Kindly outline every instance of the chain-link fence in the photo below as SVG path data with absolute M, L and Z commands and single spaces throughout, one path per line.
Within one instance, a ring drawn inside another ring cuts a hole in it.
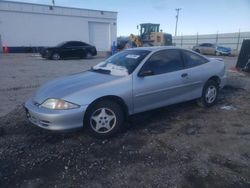
M 173 37 L 173 43 L 177 46 L 183 47 L 186 48 L 190 48 L 190 49 L 194 46 L 198 44 L 205 43 L 211 43 L 220 45 L 224 46 L 229 47 L 233 50 L 238 51 L 240 50 L 242 43 L 244 39 L 250 39 L 250 32 L 238 32 L 234 33 L 226 33 L 222 34 L 216 33 L 217 34 L 199 35 L 198 33 L 195 35 L 179 36 Z

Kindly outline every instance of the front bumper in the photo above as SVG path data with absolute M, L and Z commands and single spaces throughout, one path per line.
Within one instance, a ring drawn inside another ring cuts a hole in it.
M 29 121 L 33 124 L 45 129 L 49 130 L 62 131 L 83 127 L 83 119 L 87 106 L 81 106 L 80 108 L 67 110 L 55 110 L 47 109 L 43 107 L 36 106 L 32 100 L 28 100 L 24 105 L 26 111 L 26 115 Z
M 218 52 L 222 55 L 230 55 L 231 53 L 231 51 L 225 51 L 215 50 Z

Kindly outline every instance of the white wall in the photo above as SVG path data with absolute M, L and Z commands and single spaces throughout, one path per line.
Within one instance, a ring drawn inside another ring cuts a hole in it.
M 3 45 L 12 46 L 52 46 L 57 44 L 57 43 L 69 40 L 78 40 L 86 42 L 89 42 L 89 22 L 93 22 L 106 23 L 110 25 L 110 44 L 114 41 L 116 41 L 116 31 L 117 13 L 113 12 L 78 9 L 74 9 L 62 7 L 53 7 L 53 11 L 49 9 L 49 6 L 20 3 L 4 2 L 0 2 L 0 33 L 2 36 L 2 41 Z

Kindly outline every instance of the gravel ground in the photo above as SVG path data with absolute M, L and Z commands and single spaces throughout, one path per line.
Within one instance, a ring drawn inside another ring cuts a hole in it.
M 104 60 L 104 58 L 99 56 L 92 59 L 74 60 L 65 60 L 59 61 L 47 60 L 43 59 L 39 56 L 32 54 L 12 54 L 2 55 L 0 54 L 0 97 L 2 100 L 2 104 L 0 107 L 0 117 L 7 114 L 9 112 L 14 109 L 17 105 L 21 105 L 25 101 L 35 92 L 40 85 L 52 79 L 62 76 L 76 73 L 84 71 L 88 69 L 92 66 Z
M 58 76 L 81 71 L 91 66 L 102 59 L 66 61 L 58 62 L 45 61 L 35 57 L 25 55 L 12 57 L 0 57 L 1 95 L 3 112 L 0 118 L 0 187 L 20 187 L 24 188 L 57 187 L 188 187 L 250 187 L 250 94 L 250 79 L 249 75 L 230 73 L 229 78 L 229 86 L 225 87 L 221 92 L 217 105 L 208 109 L 197 107 L 195 100 L 155 110 L 130 117 L 126 130 L 115 137 L 107 140 L 98 140 L 91 138 L 83 131 L 62 134 L 44 131 L 32 125 L 26 120 L 24 110 L 19 106 L 41 84 L 50 79 Z M 228 65 L 234 62 L 230 59 Z

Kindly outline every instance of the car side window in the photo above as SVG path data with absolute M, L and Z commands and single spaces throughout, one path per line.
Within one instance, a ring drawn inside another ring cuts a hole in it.
M 204 64 L 208 62 L 208 60 L 203 57 L 192 52 L 191 52 L 184 50 L 183 51 L 183 55 L 185 62 L 185 66 L 188 68 L 194 67 L 200 65 Z
M 72 47 L 74 45 L 73 42 L 68 42 L 64 44 L 63 47 L 67 47 L 65 48 Z
M 80 42 L 70 42 L 70 46 L 74 47 L 81 46 L 79 43 Z
M 75 42 L 75 46 L 82 47 L 83 46 L 87 46 L 87 44 L 82 42 Z
M 79 46 L 90 46 L 88 44 L 83 42 L 78 42 L 82 45 Z
M 153 54 L 150 58 L 144 65 L 142 68 L 142 70 L 148 71 L 147 70 L 153 71 L 153 75 L 156 75 L 170 72 L 177 71 L 183 69 L 183 65 L 181 55 L 179 50 L 174 50 L 162 50 L 157 52 Z

